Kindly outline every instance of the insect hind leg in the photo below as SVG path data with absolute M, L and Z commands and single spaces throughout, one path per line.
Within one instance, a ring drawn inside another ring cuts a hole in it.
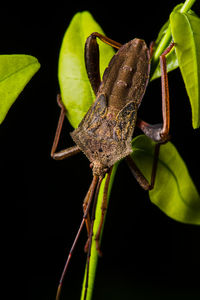
M 85 63 L 88 76 L 89 79 L 95 95 L 97 94 L 101 81 L 100 77 L 99 62 L 99 48 L 98 44 L 96 40 L 97 37 L 103 42 L 115 48 L 119 49 L 119 48 L 123 45 L 99 33 L 95 32 L 94 32 L 87 39 L 85 45 Z

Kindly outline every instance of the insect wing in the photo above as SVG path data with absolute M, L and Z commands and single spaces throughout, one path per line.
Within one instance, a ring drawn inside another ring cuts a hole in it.
M 96 100 L 87 113 L 82 121 L 79 126 L 80 127 L 82 126 L 85 130 L 92 131 L 96 129 L 100 124 L 104 118 L 106 114 L 107 108 L 107 103 L 106 98 L 104 94 L 101 94 Z
M 130 142 L 132 136 L 136 121 L 137 113 L 137 107 L 134 101 L 132 101 L 126 105 L 118 114 L 116 117 L 116 124 L 114 128 L 113 133 L 114 139 L 116 139 L 118 141 L 131 143 Z

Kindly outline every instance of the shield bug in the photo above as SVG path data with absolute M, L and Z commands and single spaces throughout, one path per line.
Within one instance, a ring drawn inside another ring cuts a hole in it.
M 125 158 L 135 178 L 144 189 L 148 190 L 153 189 L 155 178 L 160 145 L 168 140 L 169 136 L 170 119 L 169 96 L 167 72 L 166 67 L 166 54 L 170 52 L 174 44 L 172 42 L 160 57 L 161 75 L 162 103 L 162 109 L 163 123 L 154 125 L 149 124 L 137 117 L 137 113 L 149 80 L 151 55 L 152 46 L 149 51 L 144 40 L 136 38 L 123 45 L 108 38 L 94 31 L 87 39 L 85 46 L 85 61 L 87 73 L 92 87 L 96 96 L 96 100 L 90 108 L 77 128 L 70 134 L 76 145 L 76 146 L 57 152 L 56 151 L 65 115 L 65 108 L 62 103 L 60 96 L 58 96 L 58 103 L 61 108 L 61 112 L 52 148 L 51 155 L 56 160 L 64 159 L 81 151 L 86 155 L 90 162 L 93 173 L 93 179 L 83 203 L 84 215 L 79 229 L 71 249 L 59 283 L 57 294 L 57 300 L 59 299 L 62 284 L 70 259 L 79 236 L 82 229 L 85 223 L 88 233 L 88 239 L 85 248 L 87 252 L 87 276 L 85 290 L 85 299 L 87 294 L 87 290 L 89 266 L 89 262 L 95 215 L 96 203 L 101 182 L 105 175 L 108 174 L 105 185 L 102 203 L 102 212 L 101 219 L 98 230 L 96 234 L 96 244 L 97 250 L 101 255 L 99 244 L 99 239 L 107 206 L 107 193 L 112 167 L 118 161 Z M 134 130 L 137 125 L 145 134 L 156 142 L 154 159 L 152 169 L 151 181 L 150 184 L 137 167 L 130 156 L 132 152 L 131 142 Z M 97 38 L 110 45 L 118 49 L 105 71 L 102 80 L 100 79 L 99 64 L 99 48 L 96 40 Z M 93 200 L 93 205 L 92 214 L 90 219 L 89 212 Z

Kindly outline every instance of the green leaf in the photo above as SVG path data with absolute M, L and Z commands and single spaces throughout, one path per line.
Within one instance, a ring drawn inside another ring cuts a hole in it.
M 76 128 L 88 110 L 94 100 L 94 96 L 86 72 L 84 58 L 84 48 L 87 37 L 93 32 L 98 32 L 104 34 L 100 26 L 98 25 L 89 12 L 85 11 L 84 12 L 75 14 L 65 34 L 62 44 L 59 59 L 59 64 L 58 75 L 60 86 L 62 99 L 67 111 L 67 117 L 72 126 Z M 110 60 L 114 54 L 113 48 L 99 41 L 98 41 L 100 49 L 100 71 L 102 75 Z
M 160 44 L 163 38 L 167 32 L 168 31 L 169 38 L 168 39 L 168 43 L 170 42 L 171 38 L 169 23 L 169 21 L 167 21 L 163 26 L 160 31 L 156 40 L 154 49 L 154 53 L 156 53 L 157 50 L 160 46 Z M 169 72 L 177 68 L 178 66 L 178 62 L 174 48 L 170 53 L 166 55 L 167 71 Z M 154 56 L 152 57 L 151 68 L 151 74 L 150 79 L 151 81 L 155 79 L 160 77 L 161 75 L 160 62 L 158 58 L 156 60 Z M 167 44 L 166 44 L 165 48 L 169 45 Z M 159 56 L 161 55 L 163 51 L 160 54 L 159 52 Z
M 29 81 L 32 77 L 38 70 L 40 66 L 38 60 L 34 57 L 27 55 L 0 55 L 0 124 L 1 124 L 11 106 Z
M 99 192 L 95 218 L 94 227 L 94 234 L 92 240 L 91 255 L 90 259 L 89 272 L 88 291 L 86 300 L 91 300 L 94 286 L 95 277 L 99 255 L 96 249 L 95 234 L 97 231 L 100 223 L 101 217 L 101 205 L 103 197 L 103 193 L 106 179 L 107 175 L 103 180 L 101 184 L 100 190 Z M 109 184 L 108 193 L 108 198 L 107 200 L 109 203 L 109 199 L 116 172 L 118 165 L 118 163 L 113 166 L 113 167 Z M 87 264 L 86 264 L 82 291 L 80 300 L 84 300 L 85 284 L 87 268 Z M 103 230 L 102 228 L 101 237 L 102 239 L 102 234 Z M 104 220 L 105 222 L 105 217 Z
M 175 49 L 178 60 L 179 65 L 181 72 L 185 85 L 189 98 L 192 110 L 192 120 L 193 128 L 198 128 L 200 125 L 200 19 L 196 16 L 191 14 L 185 13 L 173 12 L 170 16 L 170 21 L 172 33 L 175 44 Z
M 196 188 L 190 176 L 186 166 L 175 147 L 170 141 L 166 145 L 161 145 L 158 166 L 154 188 L 149 192 L 150 200 L 166 214 L 175 220 L 185 223 L 196 224 L 200 224 L 200 197 Z M 138 167 L 150 182 L 152 167 L 154 153 L 155 143 L 144 135 L 142 135 L 135 138 L 132 143 L 133 149 L 132 158 Z
M 150 79 L 151 81 L 161 76 L 160 63 L 159 58 L 161 54 L 162 54 L 172 40 L 172 36 L 171 32 L 170 21 L 168 20 L 162 27 L 159 33 L 155 42 L 154 51 L 152 59 L 151 68 L 151 74 Z M 175 51 L 174 47 L 173 49 L 170 53 L 166 55 L 167 69 L 168 72 L 175 70 L 179 65 L 178 64 L 178 60 Z M 189 5 L 188 8 L 184 6 L 185 5 L 181 3 L 174 7 L 173 12 L 180 12 L 182 13 L 187 11 L 184 10 L 187 10 L 192 4 Z M 188 14 L 198 17 L 197 16 L 193 11 L 189 9 L 187 12 Z

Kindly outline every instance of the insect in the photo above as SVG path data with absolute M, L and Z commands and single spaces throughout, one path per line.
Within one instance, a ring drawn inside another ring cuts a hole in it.
M 59 160 L 63 159 L 82 151 L 89 159 L 93 174 L 93 179 L 83 203 L 83 218 L 66 263 L 59 284 L 56 299 L 59 299 L 64 277 L 75 246 L 84 225 L 86 224 L 88 235 L 88 239 L 85 247 L 87 254 L 87 273 L 85 289 L 85 298 L 86 300 L 89 271 L 90 256 L 96 205 L 100 184 L 107 173 L 101 209 L 102 209 L 100 224 L 95 237 L 97 251 L 101 254 L 99 243 L 100 235 L 107 206 L 107 194 L 110 177 L 113 165 L 118 161 L 125 158 L 134 176 L 141 186 L 146 190 L 152 189 L 154 185 L 160 145 L 169 139 L 170 118 L 169 95 L 168 82 L 166 66 L 166 55 L 174 46 L 173 41 L 160 57 L 162 101 L 162 111 L 163 123 L 154 125 L 149 124 L 137 117 L 137 113 L 148 83 L 150 71 L 150 64 L 152 53 L 152 46 L 148 49 L 144 41 L 136 38 L 123 45 L 108 38 L 94 31 L 87 39 L 85 45 L 85 60 L 86 68 L 89 80 L 96 96 L 96 100 L 90 108 L 77 128 L 70 134 L 76 145 L 70 148 L 57 152 L 56 151 L 66 111 L 62 103 L 60 96 L 58 96 L 58 103 L 61 108 L 60 116 L 52 148 L 51 155 L 54 159 Z M 156 142 L 154 158 L 150 184 L 137 167 L 130 156 L 132 152 L 131 143 L 133 132 L 137 125 L 145 134 Z M 102 80 L 100 79 L 99 64 L 99 51 L 97 38 L 110 45 L 118 50 L 111 60 L 104 73 Z M 93 206 L 91 218 L 89 217 L 89 211 L 93 201 Z

